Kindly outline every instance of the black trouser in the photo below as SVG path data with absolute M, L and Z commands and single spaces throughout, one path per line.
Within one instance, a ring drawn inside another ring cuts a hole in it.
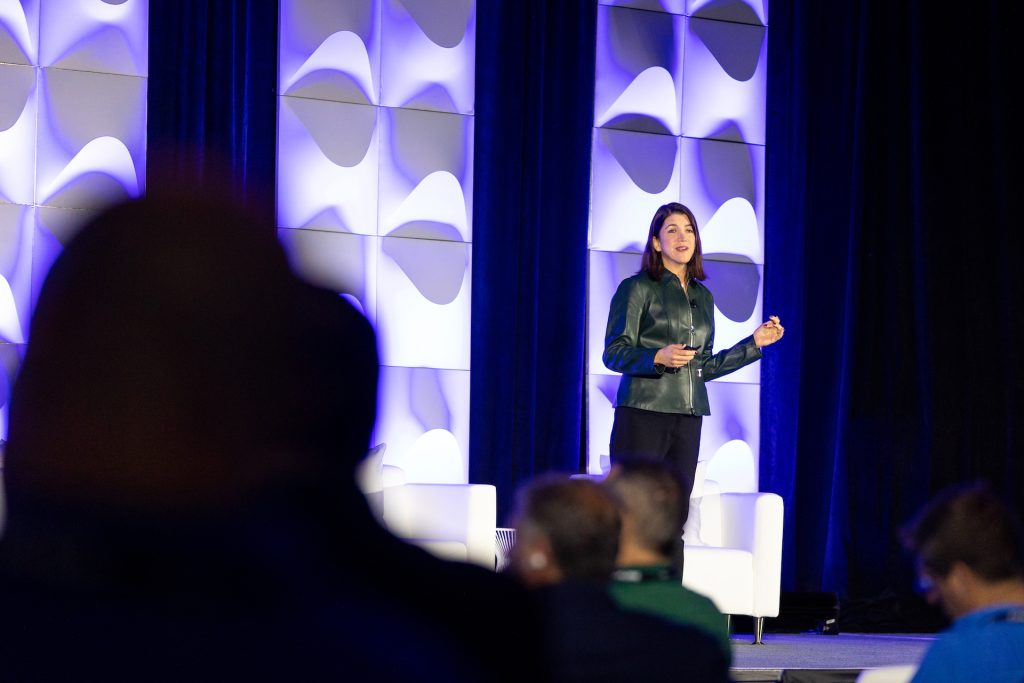
M 694 483 L 695 472 L 698 460 L 702 421 L 702 416 L 655 412 L 621 406 L 616 408 L 610 444 L 610 460 L 613 465 L 618 457 L 636 457 L 668 461 L 678 469 L 683 480 L 684 492 L 684 523 L 688 514 L 689 507 L 688 502 Z

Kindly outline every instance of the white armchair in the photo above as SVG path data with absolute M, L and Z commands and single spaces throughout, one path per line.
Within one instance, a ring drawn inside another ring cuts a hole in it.
M 770 493 L 721 493 L 716 482 L 705 479 L 706 463 L 700 462 L 698 467 L 691 503 L 690 517 L 684 530 L 685 545 L 684 552 L 683 584 L 689 588 L 708 596 L 723 613 L 749 615 L 755 619 L 755 644 L 761 644 L 765 617 L 779 616 L 783 521 L 783 502 L 780 496 Z
M 357 479 L 372 508 L 384 525 L 396 536 L 416 545 L 443 559 L 474 563 L 493 570 L 496 560 L 496 490 L 493 485 L 471 484 L 411 483 L 405 481 L 405 473 L 398 467 L 383 464 L 384 446 L 380 445 L 370 452 L 357 473 Z
M 474 484 L 407 484 L 383 488 L 383 523 L 395 535 L 416 544 L 441 558 L 473 563 L 494 570 L 496 558 L 496 491 L 494 486 Z

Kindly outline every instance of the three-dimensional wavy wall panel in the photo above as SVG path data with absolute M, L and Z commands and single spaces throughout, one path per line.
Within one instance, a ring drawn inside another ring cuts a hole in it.
M 44 278 L 62 247 L 88 219 L 113 202 L 142 194 L 145 186 L 146 93 L 148 69 L 148 0 L 20 0 L 0 1 L 0 364 L 0 439 L 6 438 L 7 398 L 26 344 L 33 306 Z
M 767 2 L 688 0 L 601 0 L 599 7 L 593 145 L 588 344 L 589 440 L 588 468 L 592 473 L 606 469 L 618 376 L 605 368 L 601 359 L 609 304 L 619 282 L 638 271 L 651 217 L 660 205 L 678 200 L 693 209 L 701 234 L 708 285 L 715 297 L 716 349 L 726 348 L 751 333 L 763 318 L 765 119 Z M 759 363 L 709 384 L 712 415 L 704 420 L 700 458 L 711 463 L 725 490 L 756 490 L 759 428 Z
M 278 232 L 296 271 L 308 280 L 346 296 L 375 324 L 383 367 L 376 441 L 386 443 L 385 462 L 404 468 L 410 481 L 466 482 L 468 474 L 469 358 L 471 279 L 475 1 L 454 0 L 440 4 L 426 0 L 283 0 L 280 5 L 278 175 Z

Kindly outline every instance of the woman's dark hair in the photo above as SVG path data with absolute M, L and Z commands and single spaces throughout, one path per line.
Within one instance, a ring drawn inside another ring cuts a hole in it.
M 658 208 L 651 222 L 641 264 L 641 272 L 645 272 L 652 280 L 659 281 L 663 275 L 664 267 L 661 253 L 654 249 L 653 239 L 658 236 L 664 222 L 670 215 L 677 214 L 685 215 L 689 219 L 694 231 L 695 239 L 695 248 L 694 253 L 687 267 L 687 275 L 691 278 L 703 281 L 706 277 L 703 267 L 702 246 L 696 219 L 691 210 L 686 206 L 677 202 L 671 202 Z

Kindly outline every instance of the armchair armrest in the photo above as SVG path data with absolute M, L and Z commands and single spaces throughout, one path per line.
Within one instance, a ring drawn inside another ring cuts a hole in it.
M 754 600 L 755 613 L 767 616 L 778 615 L 781 571 L 783 525 L 783 501 L 779 495 L 771 493 L 721 493 L 723 546 L 749 551 L 752 555 L 753 571 L 755 579 Z

